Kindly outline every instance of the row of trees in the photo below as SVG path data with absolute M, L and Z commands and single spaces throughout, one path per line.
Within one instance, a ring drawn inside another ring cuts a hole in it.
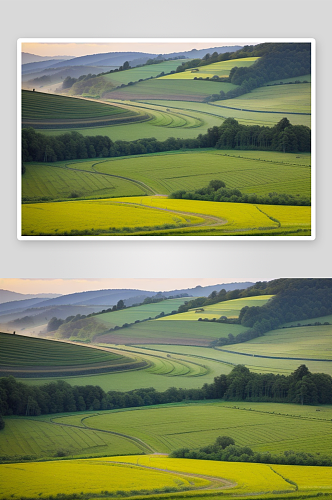
M 244 194 L 238 189 L 228 189 L 223 181 L 214 180 L 206 187 L 191 191 L 179 190 L 170 194 L 168 198 L 177 199 L 181 199 L 198 200 L 220 202 L 247 203 L 255 203 L 271 205 L 287 205 L 310 206 L 311 202 L 310 198 L 303 197 L 273 192 L 268 194 L 268 195 Z
M 199 389 L 179 389 L 172 387 L 163 392 L 157 391 L 153 388 L 136 389 L 128 392 L 111 391 L 107 393 L 98 386 L 73 386 L 60 380 L 39 386 L 27 385 L 18 381 L 13 377 L 4 377 L 0 379 L 0 415 L 38 415 L 42 414 L 91 410 L 105 410 L 179 402 L 187 400 L 223 399 L 229 401 L 262 401 L 285 402 L 310 405 L 325 404 L 332 404 L 332 377 L 326 374 L 319 373 L 311 374 L 306 366 L 302 365 L 289 376 L 267 373 L 263 374 L 251 373 L 248 368 L 238 364 L 228 375 L 221 375 L 215 378 L 213 384 L 205 384 Z
M 284 118 L 274 127 L 240 125 L 235 119 L 227 118 L 220 127 L 216 126 L 208 130 L 206 134 L 201 134 L 195 139 L 178 139 L 170 137 L 164 141 L 159 141 L 154 138 L 148 138 L 131 141 L 123 141 L 119 140 L 114 142 L 107 136 L 85 136 L 75 131 L 54 136 L 48 136 L 37 132 L 32 128 L 22 128 L 22 162 L 29 162 L 33 161 L 42 162 L 50 162 L 79 159 L 117 157 L 179 150 L 184 149 L 209 148 L 214 147 L 220 149 L 250 149 L 289 152 L 311 152 L 311 132 L 309 127 L 291 125 L 288 119 Z
M 317 453 L 296 452 L 292 450 L 284 451 L 283 454 L 274 455 L 269 452 L 255 452 L 248 446 L 240 446 L 236 445 L 234 439 L 228 436 L 219 436 L 216 440 L 214 444 L 203 447 L 197 450 L 189 450 L 189 448 L 183 448 L 175 450 L 169 456 L 173 458 L 181 458 L 207 460 L 239 462 L 264 463 L 272 464 L 293 465 L 322 466 L 332 466 L 332 457 L 327 456 L 323 456 Z

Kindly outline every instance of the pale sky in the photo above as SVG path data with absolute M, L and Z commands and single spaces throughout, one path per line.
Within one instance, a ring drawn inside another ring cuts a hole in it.
M 233 39 L 232 43 L 221 43 L 216 40 L 208 42 L 161 42 L 129 43 L 125 42 L 103 43 L 68 43 L 64 42 L 60 43 L 22 43 L 22 52 L 26 52 L 32 54 L 42 56 L 56 56 L 63 55 L 75 57 L 85 55 L 101 53 L 116 52 L 125 51 L 142 52 L 157 54 L 165 54 L 175 52 L 191 50 L 195 48 L 198 49 L 214 47 L 237 45 L 245 45 L 242 43 L 236 43 Z
M 91 290 L 108 289 L 119 289 L 130 288 L 153 291 L 166 291 L 176 289 L 193 288 L 199 285 L 206 286 L 224 283 L 250 281 L 248 282 L 267 281 L 275 278 L 225 278 L 221 277 L 219 278 L 128 278 L 118 279 L 99 278 L 95 279 L 91 278 L 81 279 L 15 279 L 0 278 L 0 289 L 12 291 L 25 294 L 44 293 L 53 293 L 66 294 Z

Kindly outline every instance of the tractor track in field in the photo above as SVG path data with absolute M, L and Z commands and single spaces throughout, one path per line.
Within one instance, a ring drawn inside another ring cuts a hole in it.
M 100 172 L 99 172 L 95 170 L 91 171 L 82 169 L 68 167 L 67 165 L 61 166 L 63 165 L 51 165 L 52 168 L 61 168 L 67 170 L 73 171 L 82 172 L 94 175 L 99 175 L 122 179 L 132 183 L 146 190 L 153 195 L 157 195 L 158 193 L 152 188 L 143 182 L 130 178 L 118 175 Z M 98 162 L 96 163 L 100 163 L 102 162 Z
M 50 423 L 54 425 L 69 427 L 82 429 L 105 433 L 122 437 L 128 440 L 133 442 L 137 445 L 145 452 L 152 453 L 156 453 L 156 450 L 142 440 L 133 436 L 127 435 L 122 433 L 106 430 L 95 428 L 82 423 L 82 425 L 69 424 L 57 422 L 54 422 L 53 419 L 50 419 Z M 91 417 L 91 415 L 88 416 Z
M 209 489 L 218 490 L 223 490 L 232 488 L 238 485 L 237 484 L 223 478 L 201 474 L 170 470 L 170 469 L 161 468 L 140 464 L 138 463 L 134 464 L 129 462 L 113 461 L 112 459 L 111 463 L 123 465 L 128 465 L 140 468 L 161 472 L 165 472 L 169 474 L 176 475 L 184 477 L 190 477 L 208 480 L 211 483 L 207 486 L 194 488 L 194 490 L 211 490 Z M 154 453 L 154 455 L 158 455 L 165 456 L 164 454 Z M 139 457 L 136 461 L 139 462 Z M 107 461 L 108 465 L 111 462 Z

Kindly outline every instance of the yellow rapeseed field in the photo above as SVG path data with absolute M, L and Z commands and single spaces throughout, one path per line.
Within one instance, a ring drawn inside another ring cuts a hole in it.
M 164 470 L 198 474 L 225 479 L 235 484 L 231 491 L 235 493 L 265 493 L 275 491 L 295 491 L 295 487 L 288 483 L 280 476 L 271 470 L 269 466 L 265 464 L 259 464 L 197 460 L 183 459 L 173 459 L 166 457 L 158 457 L 150 455 L 148 456 L 130 457 L 132 456 L 110 458 L 107 460 L 118 460 L 122 462 L 136 463 L 137 462 L 142 465 L 159 468 Z
M 217 217 L 226 222 L 222 227 L 224 229 L 249 229 L 263 227 L 278 227 L 278 224 L 257 209 L 255 205 L 239 203 L 225 203 L 202 201 L 190 200 L 170 199 L 163 197 L 145 197 L 139 199 L 142 204 L 151 207 L 159 207 L 177 211 L 210 216 Z M 116 199 L 119 201 L 125 201 L 131 203 L 137 203 L 137 198 L 133 197 Z
M 298 485 L 299 491 L 308 490 L 315 490 L 320 489 L 329 491 L 332 490 L 332 468 L 330 467 L 310 466 L 310 467 L 290 465 L 272 465 L 273 469 L 284 477 L 293 481 Z
M 92 200 L 74 201 L 54 203 L 48 203 L 26 204 L 22 205 L 22 234 L 27 235 L 44 233 L 55 235 L 67 231 L 76 230 L 80 231 L 95 229 L 107 230 L 111 227 L 118 228 L 127 227 L 131 228 L 148 226 L 151 227 L 168 224 L 179 226 L 183 224 L 195 224 L 203 222 L 202 218 L 190 216 L 183 216 L 160 210 L 156 210 L 139 205 L 141 198 L 133 198 L 138 205 L 130 205 L 116 203 L 112 199 L 102 200 Z M 124 201 L 127 199 L 118 199 Z
M 82 460 L 58 461 L 34 463 L 24 463 L 0 465 L 0 498 L 10 497 L 14 499 L 23 496 L 35 498 L 62 493 L 68 494 L 75 493 L 99 493 L 103 491 L 115 492 L 119 490 L 125 491 L 138 490 L 150 490 L 170 487 L 178 489 L 209 486 L 209 482 L 204 479 L 180 476 L 175 474 L 156 471 L 127 464 L 115 464 L 106 459 Z M 133 462 L 136 463 L 138 456 Z
M 261 210 L 269 216 L 276 219 L 280 222 L 282 227 L 291 226 L 297 225 L 298 226 L 310 227 L 311 221 L 311 206 L 295 206 L 271 205 L 257 205 Z

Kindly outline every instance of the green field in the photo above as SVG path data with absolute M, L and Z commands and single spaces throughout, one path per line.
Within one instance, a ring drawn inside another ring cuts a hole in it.
M 106 74 L 102 76 L 107 80 L 111 82 L 116 85 L 126 84 L 126 85 L 130 82 L 137 82 L 141 79 L 146 79 L 151 77 L 155 77 L 162 72 L 166 73 L 170 73 L 171 71 L 175 71 L 177 67 L 181 65 L 183 61 L 186 61 L 186 59 L 179 59 L 175 60 L 166 61 L 156 64 L 147 65 L 140 67 L 132 68 L 128 70 Z
M 125 196 L 130 193 L 131 196 L 144 195 L 150 191 L 139 184 L 113 176 L 97 174 L 93 171 L 89 172 L 79 170 L 78 166 L 73 170 L 70 163 L 61 162 L 49 165 L 28 163 L 22 181 L 22 198 L 23 202 L 41 201 L 46 201 L 77 198 L 84 199 L 90 199 Z
M 14 374 L 23 376 L 35 374 L 41 376 L 51 374 L 60 376 L 62 372 L 64 375 L 105 372 L 117 369 L 135 369 L 135 359 L 125 356 L 118 352 L 116 352 L 59 342 L 43 339 L 3 333 L 0 333 L 1 350 L 0 353 L 0 373 L 4 376 Z
M 215 75 L 221 77 L 228 77 L 231 69 L 234 67 L 247 67 L 252 65 L 259 57 L 247 57 L 249 58 L 234 59 L 226 61 L 222 61 L 186 70 L 186 71 L 173 74 L 162 77 L 160 78 L 165 79 L 185 79 L 185 80 L 197 78 L 211 78 Z
M 211 102 L 209 103 L 177 101 L 169 100 L 146 100 L 139 103 L 155 107 L 158 106 L 165 107 L 170 110 L 180 110 L 191 113 L 198 112 L 198 116 L 205 121 L 214 120 L 218 117 L 223 120 L 230 117 L 236 119 L 240 124 L 249 125 L 256 125 L 272 127 L 278 123 L 280 119 L 286 117 L 292 125 L 303 125 L 311 127 L 311 115 L 294 114 L 282 113 L 282 117 L 279 113 L 265 112 L 249 112 L 241 109 L 235 110 L 230 108 L 222 107 L 224 101 L 220 101 L 220 105 Z M 115 126 L 114 133 L 117 133 L 117 129 Z M 231 103 L 233 99 L 226 102 Z M 179 133 L 180 130 L 174 132 Z
M 228 188 L 236 188 L 247 194 L 267 195 L 271 192 L 294 194 L 310 197 L 311 189 L 311 159 L 309 154 L 298 155 L 289 153 L 223 150 L 203 150 L 198 151 L 152 154 L 129 157 L 95 160 L 88 160 L 42 164 L 28 164 L 22 180 L 22 195 L 24 201 L 52 200 L 68 198 L 101 198 L 160 193 L 169 194 L 179 189 L 194 190 L 206 185 L 213 179 L 222 179 Z
M 285 328 L 268 332 L 262 337 L 257 338 L 245 343 L 226 347 L 225 349 L 230 349 L 239 353 L 254 355 L 291 358 L 295 357 L 300 358 L 332 360 L 332 345 L 331 341 L 332 335 L 332 325 L 317 326 L 293 328 Z M 315 323 L 313 319 L 310 323 Z
M 133 441 L 114 434 L 101 432 L 83 428 L 58 425 L 40 420 L 26 419 L 28 418 L 8 417 L 6 420 L 5 430 L 1 431 L 0 450 L 0 456 L 5 456 L 15 460 L 21 460 L 25 457 L 42 458 L 55 458 L 57 454 L 62 452 L 68 456 L 88 456 L 113 455 L 124 453 L 124 448 L 128 454 L 138 453 L 142 452 L 142 447 Z
M 254 306 L 259 307 L 267 303 L 274 295 L 262 295 L 260 296 L 248 297 L 244 298 L 229 300 L 211 305 L 205 306 L 202 308 L 198 308 L 192 309 L 184 313 L 181 313 L 175 316 L 169 316 L 165 318 L 160 318 L 160 321 L 170 321 L 174 320 L 179 321 L 179 320 L 186 321 L 197 321 L 199 317 L 203 319 L 206 318 L 211 319 L 215 318 L 218 319 L 222 316 L 226 316 L 228 318 L 237 318 L 242 308 L 247 306 L 252 307 Z M 220 325 L 220 327 L 233 326 L 235 325 Z
M 233 99 L 217 101 L 213 104 L 228 107 L 241 108 L 241 110 L 254 110 L 268 112 L 270 111 L 277 112 L 281 115 L 284 113 L 305 113 L 310 114 L 311 110 L 311 83 L 303 84 L 283 85 L 279 85 L 259 88 L 252 91 L 248 94 L 243 95 Z
M 135 116 L 139 118 L 139 114 L 122 107 L 94 101 L 77 98 L 73 98 L 52 94 L 48 94 L 23 90 L 22 93 L 22 120 L 23 126 L 33 126 L 37 128 L 45 126 L 63 128 L 64 125 L 73 126 L 95 126 L 105 124 L 109 121 L 119 120 L 124 121 Z
M 223 348 L 213 348 L 201 347 L 190 345 L 158 345 L 152 344 L 142 344 L 142 347 L 151 348 L 156 351 L 161 351 L 165 353 L 176 354 L 184 356 L 197 357 L 199 361 L 205 364 L 213 360 L 220 365 L 215 365 L 221 373 L 229 373 L 233 366 L 240 364 L 244 365 L 254 372 L 261 373 L 271 373 L 288 375 L 298 368 L 302 361 L 289 359 L 286 355 L 283 359 L 273 358 L 273 349 L 269 353 L 269 357 L 264 358 L 255 356 L 255 351 L 252 349 L 252 355 L 243 355 L 240 351 L 247 343 L 236 344 L 228 345 Z M 314 358 L 309 361 L 303 361 L 308 368 L 313 373 L 326 373 L 332 376 L 332 363 L 329 361 L 318 361 Z
M 132 100 L 151 99 L 164 99 L 202 102 L 208 95 L 217 94 L 221 91 L 227 92 L 237 86 L 230 83 L 205 81 L 181 80 L 159 78 L 141 82 L 139 82 L 134 85 L 120 89 L 116 89 L 105 94 L 104 98 L 115 99 L 128 99 Z
M 239 446 L 248 446 L 256 451 L 269 451 L 273 453 L 281 453 L 287 450 L 314 452 L 331 455 L 332 443 L 332 406 L 318 407 L 322 410 L 318 414 L 315 407 L 275 403 L 251 403 L 225 402 L 207 403 L 168 405 L 157 408 L 141 408 L 136 410 L 103 412 L 96 416 L 92 415 L 85 417 L 82 426 L 122 433 L 139 438 L 159 452 L 168 453 L 175 449 L 184 447 L 195 448 L 213 443 L 218 436 L 227 435 L 233 438 Z M 52 420 L 61 423 L 66 423 L 66 419 L 72 417 L 61 417 Z
M 197 321 L 200 314 L 196 315 L 195 321 L 180 321 L 176 318 L 182 319 L 185 314 L 180 314 L 168 317 L 173 321 L 164 321 L 154 320 L 130 326 L 128 329 L 101 335 L 95 337 L 95 342 L 108 343 L 115 343 L 119 342 L 127 344 L 160 344 L 199 345 L 205 346 L 210 344 L 211 340 L 226 336 L 230 333 L 236 335 L 248 329 L 238 325 L 232 325 L 208 322 L 201 322 Z

